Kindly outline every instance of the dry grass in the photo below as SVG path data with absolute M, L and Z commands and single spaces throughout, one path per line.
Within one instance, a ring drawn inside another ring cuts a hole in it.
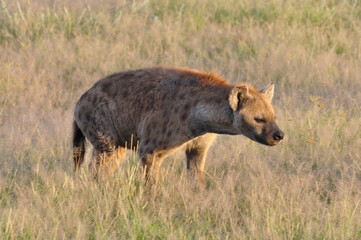
M 361 5 L 359 1 L 282 1 L 278 0 L 264 1 L 204 1 L 179 0 L 159 1 L 109 1 L 100 4 L 96 1 L 18 1 L 2 0 L 0 17 L 0 239 L 361 239 L 361 233 L 361 40 Z M 231 82 L 248 81 L 259 87 L 273 80 L 277 85 L 275 102 L 280 125 L 288 136 L 278 147 L 268 148 L 241 137 L 221 136 L 211 149 L 207 164 L 207 188 L 200 192 L 193 191 L 187 181 L 183 153 L 177 153 L 165 161 L 158 193 L 152 197 L 146 194 L 137 173 L 137 158 L 130 151 L 116 176 L 107 182 L 94 183 L 85 171 L 75 177 L 72 170 L 70 135 L 72 111 L 77 98 L 99 78 L 116 71 L 157 65 L 183 66 L 207 70 L 216 70 Z

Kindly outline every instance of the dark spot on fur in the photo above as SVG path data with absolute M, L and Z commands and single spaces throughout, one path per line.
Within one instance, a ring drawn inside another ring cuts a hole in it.
M 124 92 L 123 90 L 122 96 L 123 98 L 127 98 L 129 94 L 129 93 L 126 89 Z
M 185 94 L 183 93 L 179 95 L 179 99 L 182 100 L 186 99 L 185 98 Z
M 129 79 L 133 77 L 134 77 L 135 73 L 134 75 L 134 72 L 128 71 L 130 72 L 124 72 L 121 77 L 124 79 Z
M 163 121 L 165 124 L 169 122 L 169 112 L 167 111 L 166 110 L 163 114 Z
M 184 110 L 187 111 L 190 109 L 191 105 L 192 104 L 188 103 L 184 106 Z
M 181 120 L 184 121 L 186 120 L 187 116 L 187 112 L 183 112 L 183 114 L 181 116 Z
M 102 84 L 102 90 L 103 92 L 107 92 L 107 90 L 111 87 L 112 83 L 109 81 L 105 82 Z
M 194 99 L 194 100 L 191 104 L 191 106 L 196 106 L 198 104 L 199 100 L 198 99 Z
M 210 103 L 215 102 L 215 99 L 211 97 L 207 97 L 202 100 L 202 101 L 206 103 Z
M 172 132 L 170 131 L 169 130 L 166 134 L 168 138 L 172 135 Z
M 179 126 L 175 128 L 174 131 L 175 133 L 179 133 L 180 131 L 180 127 Z
M 90 121 L 91 120 L 91 116 L 90 113 L 86 113 L 85 115 L 85 119 L 86 121 Z
M 114 87 L 112 87 L 108 90 L 109 94 L 112 98 L 116 98 L 114 97 L 118 96 L 118 88 L 117 88 L 113 86 Z
M 166 145 L 166 141 L 160 140 L 157 145 L 160 147 L 164 147 Z
M 96 105 L 98 101 L 97 97 L 95 96 L 94 95 L 91 99 L 91 103 L 94 105 Z
M 144 106 L 144 110 L 147 111 L 151 110 L 151 104 L 148 103 L 148 104 Z
M 162 129 L 162 134 L 165 134 L 167 130 L 167 126 L 165 124 Z
M 189 96 L 196 96 L 197 91 L 193 89 L 194 90 L 189 91 Z
M 146 129 L 146 133 L 149 134 L 150 133 L 152 128 L 151 125 L 148 125 Z

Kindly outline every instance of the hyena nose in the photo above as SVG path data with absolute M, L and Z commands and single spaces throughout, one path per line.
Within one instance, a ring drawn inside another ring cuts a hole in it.
M 284 135 L 284 133 L 280 130 L 279 130 L 275 132 L 273 136 L 273 139 L 278 141 L 283 139 Z

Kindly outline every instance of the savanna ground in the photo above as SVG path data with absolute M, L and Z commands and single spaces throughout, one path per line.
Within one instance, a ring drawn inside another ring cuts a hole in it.
M 182 1 L 101 1 L 2 0 L 0 16 L 0 239 L 361 239 L 361 2 L 356 0 L 334 1 L 283 1 L 279 0 L 261 1 L 246 0 Z M 272 81 L 276 83 L 275 104 L 279 125 L 286 134 L 285 140 L 274 148 L 262 146 L 241 136 L 220 136 L 210 151 L 206 166 L 206 185 L 203 191 L 194 191 L 188 182 L 184 154 L 180 152 L 170 157 L 164 163 L 156 197 L 147 195 L 137 171 L 138 158 L 130 151 L 116 175 L 107 182 L 97 183 L 92 180 L 86 170 L 74 175 L 71 154 L 71 127 L 73 106 L 81 94 L 101 77 L 118 71 L 159 65 L 180 66 L 218 72 L 231 82 L 249 81 L 259 88 Z

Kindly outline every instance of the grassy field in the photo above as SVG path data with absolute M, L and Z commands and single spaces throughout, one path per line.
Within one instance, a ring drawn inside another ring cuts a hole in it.
M 101 1 L 2 0 L 0 12 L 0 239 L 361 239 L 361 2 L 357 0 L 291 1 L 216 0 L 122 1 L 115 0 Z M 231 82 L 247 81 L 260 88 L 272 81 L 276 83 L 275 104 L 279 125 L 286 134 L 286 139 L 274 148 L 262 146 L 241 136 L 220 136 L 210 151 L 206 166 L 206 188 L 202 191 L 194 191 L 187 182 L 184 153 L 179 152 L 165 160 L 157 194 L 151 197 L 147 195 L 137 172 L 138 158 L 130 151 L 116 175 L 107 182 L 95 183 L 86 170 L 74 175 L 71 154 L 71 126 L 74 104 L 82 93 L 101 77 L 119 71 L 160 65 L 194 68 L 209 71 L 216 71 Z

